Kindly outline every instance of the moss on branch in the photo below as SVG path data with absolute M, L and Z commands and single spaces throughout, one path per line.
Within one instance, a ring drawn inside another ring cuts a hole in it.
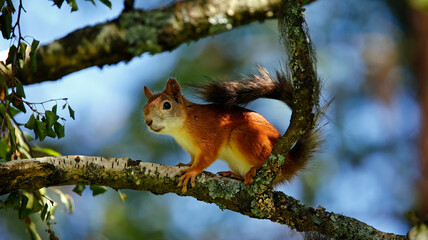
M 193 197 L 201 201 L 218 205 L 222 209 L 228 209 L 248 216 L 253 218 L 266 219 L 286 225 L 298 231 L 316 231 L 326 236 L 338 239 L 406 239 L 405 236 L 396 235 L 379 231 L 370 226 L 355 219 L 326 211 L 321 207 L 314 209 L 283 193 L 270 189 L 259 195 L 255 195 L 240 181 L 224 177 L 207 172 L 203 172 L 197 179 L 195 188 L 189 188 L 186 193 L 181 193 L 181 188 L 177 187 L 180 167 L 175 167 L 132 160 L 128 158 L 113 158 L 78 156 L 60 156 L 11 161 L 6 163 L 0 163 L 0 196 L 21 189 L 33 190 L 43 187 L 82 184 L 109 186 L 114 189 L 131 189 L 141 191 L 149 191 L 156 194 L 174 193 L 178 195 L 184 195 Z
M 36 53 L 38 65 L 36 74 L 32 72 L 29 63 L 26 64 L 23 71 L 19 73 L 24 85 L 59 79 L 71 73 L 94 66 L 100 67 L 130 60 L 144 53 L 154 54 L 173 50 L 182 44 L 222 32 L 257 21 L 262 21 L 276 17 L 276 13 L 280 0 L 257 0 L 253 1 L 239 0 L 196 0 L 180 2 L 163 8 L 149 10 L 141 10 L 135 9 L 124 11 L 115 19 L 91 26 L 85 27 L 74 31 L 62 38 L 45 45 L 39 47 Z M 10 74 L 10 69 L 0 65 L 1 70 L 6 74 Z

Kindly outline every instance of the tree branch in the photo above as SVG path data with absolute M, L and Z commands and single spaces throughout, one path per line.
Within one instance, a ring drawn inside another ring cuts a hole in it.
M 146 163 L 125 158 L 113 158 L 78 156 L 62 156 L 58 157 L 47 157 L 12 161 L 0 164 L 0 196 L 20 189 L 34 190 L 43 187 L 78 184 L 101 185 L 108 186 L 114 189 L 130 189 L 142 191 L 149 191 L 155 194 L 175 193 L 179 195 L 191 196 L 201 201 L 218 205 L 222 209 L 228 209 L 248 216 L 253 218 L 266 219 L 284 224 L 299 231 L 316 231 L 328 237 L 339 239 L 407 239 L 404 236 L 381 232 L 366 224 L 355 219 L 325 211 L 323 207 L 314 208 L 304 205 L 297 200 L 278 191 L 268 190 L 260 195 L 256 195 L 243 185 L 241 181 L 227 178 L 204 171 L 197 179 L 195 188 L 191 188 L 185 193 L 181 193 L 181 188 L 177 187 L 179 176 L 180 167 L 174 167 L 151 163 Z
M 282 168 L 285 163 L 285 158 L 298 139 L 306 135 L 317 135 L 313 130 L 321 122 L 317 122 L 320 113 L 318 107 L 320 88 L 320 82 L 316 70 L 316 58 L 307 28 L 303 13 L 303 6 L 304 2 L 301 0 L 283 0 L 281 4 L 278 19 L 278 28 L 289 59 L 289 63 L 281 69 L 283 75 L 291 77 L 293 88 L 292 101 L 291 105 L 292 113 L 289 126 L 283 136 L 280 137 L 272 150 L 271 154 L 263 166 L 257 173 L 253 187 L 254 191 L 261 193 L 275 178 Z M 314 139 L 315 142 L 321 142 L 321 139 Z
M 239 0 L 195 0 L 191 1 L 178 2 L 165 8 L 146 11 L 135 9 L 128 9 L 120 14 L 116 19 L 77 30 L 60 39 L 46 45 L 39 47 L 36 53 L 37 59 L 37 73 L 32 73 L 28 61 L 21 74 L 23 85 L 52 80 L 56 80 L 68 74 L 93 66 L 103 66 L 129 60 L 144 53 L 154 54 L 173 50 L 182 44 L 257 21 L 263 21 L 271 18 L 275 18 L 280 0 L 257 0 L 253 1 Z M 10 73 L 10 69 L 0 65 L 1 70 L 6 74 Z

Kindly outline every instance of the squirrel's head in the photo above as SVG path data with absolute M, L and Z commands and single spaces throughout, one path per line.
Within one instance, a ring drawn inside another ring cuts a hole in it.
M 170 78 L 167 83 L 166 87 L 164 91 L 158 94 L 153 94 L 145 85 L 144 91 L 148 101 L 144 108 L 144 114 L 145 122 L 149 129 L 154 132 L 160 134 L 174 134 L 174 132 L 180 129 L 185 119 L 184 104 L 184 98 L 181 94 L 181 90 L 179 84 L 175 78 Z

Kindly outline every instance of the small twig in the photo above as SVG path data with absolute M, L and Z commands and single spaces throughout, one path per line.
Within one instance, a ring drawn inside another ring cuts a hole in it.
M 49 102 L 55 101 L 55 102 L 59 101 L 63 101 L 67 102 L 68 100 L 68 98 L 59 98 L 55 99 L 52 99 L 44 101 L 37 103 L 32 103 L 35 104 L 40 104 L 42 105 Z
M 14 81 L 14 77 L 16 74 L 17 68 L 16 70 L 17 60 L 19 52 L 21 46 L 20 45 L 22 37 L 20 23 L 21 12 L 23 8 L 22 1 L 22 0 L 19 1 L 18 14 L 17 19 L 15 24 L 13 27 L 13 35 L 16 36 L 15 33 L 16 26 L 18 29 L 18 36 L 17 51 L 15 52 L 14 61 L 12 65 L 12 81 Z
M 36 107 L 34 106 L 39 105 L 41 105 L 42 106 L 44 110 L 46 110 L 44 106 L 46 103 L 55 101 L 57 105 L 57 101 L 65 101 L 67 105 L 68 98 L 59 98 L 57 99 L 52 99 L 40 102 L 35 103 L 33 102 L 29 102 L 22 99 L 19 100 L 21 100 L 35 113 L 39 115 L 44 115 L 44 113 L 38 111 Z

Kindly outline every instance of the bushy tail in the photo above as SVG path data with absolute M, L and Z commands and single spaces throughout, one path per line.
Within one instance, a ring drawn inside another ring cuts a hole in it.
M 327 104 L 320 109 L 318 109 L 315 115 L 315 121 L 314 128 L 308 131 L 298 140 L 290 151 L 280 172 L 273 182 L 274 185 L 288 181 L 290 181 L 299 171 L 304 170 L 308 163 L 319 151 L 320 147 L 324 140 L 322 136 L 322 128 L 325 124 L 324 119 L 325 110 L 328 108 L 329 104 Z
M 290 107 L 292 106 L 293 92 L 291 78 L 287 72 L 283 71 L 277 71 L 275 77 L 270 74 L 264 67 L 258 66 L 257 69 L 259 73 L 246 78 L 241 81 L 230 81 L 228 82 L 214 81 L 202 86 L 196 86 L 196 90 L 202 99 L 208 102 L 227 106 L 240 105 L 245 105 L 259 98 L 268 98 L 280 100 L 286 103 Z
M 224 105 L 224 106 L 245 105 L 259 98 L 269 98 L 283 101 L 292 109 L 294 96 L 293 91 L 293 86 L 291 80 L 291 76 L 287 69 L 285 70 L 276 71 L 275 77 L 270 74 L 264 67 L 257 67 L 258 73 L 246 78 L 241 81 L 232 81 L 226 82 L 214 81 L 202 86 L 195 86 L 196 90 L 201 98 L 207 102 Z M 298 171 L 303 170 L 307 164 L 312 158 L 315 153 L 317 153 L 322 142 L 321 132 L 320 131 L 323 120 L 324 113 L 328 105 L 316 111 L 314 128 L 307 130 L 305 134 L 298 140 L 290 151 L 286 159 L 282 169 L 275 180 L 273 184 L 277 184 L 282 182 L 291 180 L 292 177 L 296 175 Z M 320 86 L 317 85 L 315 91 L 319 91 Z

